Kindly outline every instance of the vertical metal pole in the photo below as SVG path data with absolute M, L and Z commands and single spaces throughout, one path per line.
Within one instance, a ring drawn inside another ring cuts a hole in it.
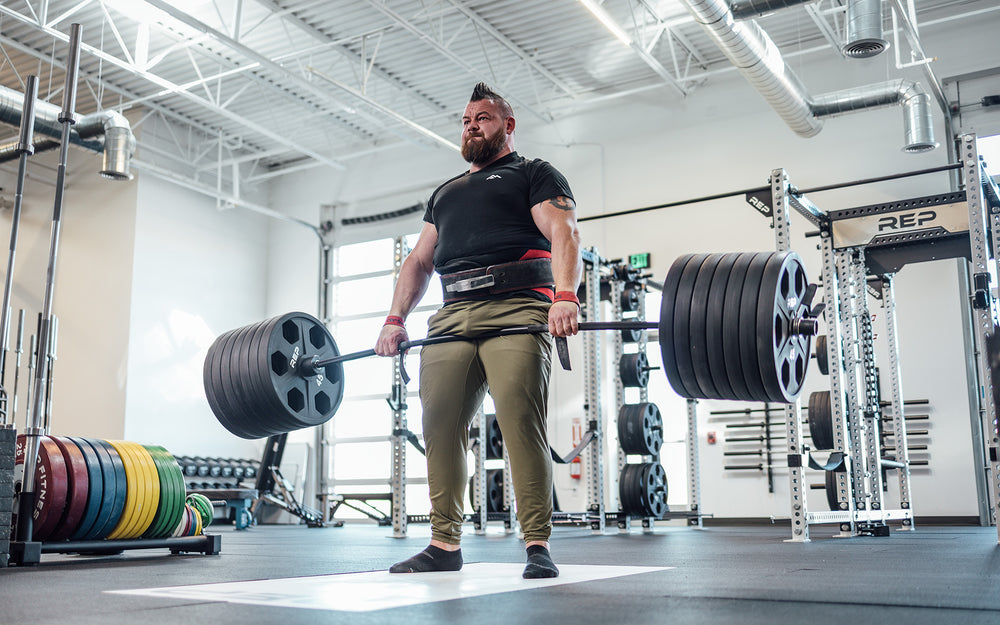
M 589 446 L 586 455 L 588 498 L 588 512 L 591 516 L 591 529 L 596 533 L 604 533 L 606 525 L 606 507 L 605 496 L 604 463 L 606 441 L 600 390 L 602 361 L 600 338 L 598 332 L 587 332 L 583 338 L 586 382 L 585 389 L 585 410 L 587 414 L 588 429 L 593 428 L 596 433 L 596 440 Z M 592 262 L 585 264 L 586 314 L 586 321 L 599 321 L 601 307 L 600 302 L 601 260 L 595 249 L 591 248 Z
M 30 74 L 27 78 L 22 109 L 19 138 L 15 151 L 19 152 L 19 161 L 10 235 L 9 254 L 5 279 L 0 322 L 0 334 L 3 354 L 0 358 L 0 403 L 0 425 L 7 424 L 8 418 L 5 370 L 9 344 L 10 317 L 11 313 L 10 302 L 21 211 L 28 156 L 34 153 L 33 138 L 33 128 L 35 116 L 34 106 L 37 95 L 37 77 Z M 15 415 L 11 412 L 10 420 L 12 423 Z
M 476 534 L 481 535 L 486 533 L 488 521 L 488 512 L 486 486 L 487 441 L 489 437 L 489 433 L 486 428 L 487 422 L 484 410 L 481 405 L 475 417 L 479 433 L 478 440 L 475 450 L 475 467 L 473 497 L 472 505 L 474 510 L 478 509 L 477 518 L 475 522 Z
M 402 538 L 406 536 L 408 520 L 405 503 L 406 477 L 406 437 L 403 433 L 407 431 L 406 410 L 406 386 L 402 378 L 402 356 L 392 359 L 392 385 L 395 402 L 392 408 L 392 430 L 394 434 L 391 438 L 392 457 L 391 478 L 393 537 Z M 409 252 L 402 237 L 396 237 L 394 247 L 393 281 L 395 286 L 404 259 Z
M 854 516 L 854 501 L 852 493 L 852 482 L 849 471 L 853 465 L 853 454 L 848 426 L 848 409 L 844 397 L 844 355 L 841 349 L 843 344 L 842 323 L 845 314 L 841 306 L 848 302 L 850 280 L 843 281 L 838 277 L 837 256 L 833 249 L 832 237 L 828 231 L 823 231 L 821 245 L 823 262 L 822 275 L 826 308 L 824 312 L 827 335 L 827 355 L 829 366 L 831 414 L 833 420 L 834 450 L 844 453 L 846 466 L 843 471 L 836 472 L 836 479 L 839 510 L 851 512 L 848 522 L 840 524 L 843 535 L 854 535 L 856 531 Z
M 620 498 L 620 479 L 621 473 L 627 461 L 626 454 L 622 451 L 621 444 L 617 437 L 618 428 L 612 428 L 609 422 L 609 432 L 615 432 L 614 438 L 617 442 L 616 460 L 615 467 L 609 486 L 611 499 L 610 508 L 619 512 L 619 517 L 617 525 L 619 533 L 629 533 L 631 528 L 631 517 L 623 510 Z M 611 318 L 615 320 L 621 320 L 623 316 L 621 301 L 624 283 L 613 275 L 610 282 L 611 308 Z M 619 369 L 613 374 L 614 386 L 614 408 L 608 419 L 616 424 L 622 408 L 625 402 L 625 393 Z M 613 362 L 620 362 L 624 354 L 623 343 L 620 332 L 614 332 L 612 339 Z
M 687 436 L 686 440 L 689 495 L 689 512 L 697 513 L 697 517 L 689 518 L 688 525 L 703 528 L 703 518 L 700 512 L 700 472 L 698 448 L 697 405 L 697 399 L 688 399 L 686 403 L 687 407 Z
M 987 337 L 994 332 L 996 316 L 996 303 L 991 294 L 987 294 L 988 305 L 984 307 L 972 307 L 976 353 L 980 384 L 978 396 L 981 428 L 988 451 L 988 491 L 990 495 L 991 522 L 997 525 L 998 539 L 1000 543 L 1000 523 L 997 523 L 996 511 L 1000 496 L 1000 459 L 997 452 L 1000 447 L 1000 433 L 997 422 L 997 408 L 994 403 L 992 391 L 994 383 L 988 357 Z M 979 157 L 975 135 L 963 135 L 960 139 L 960 146 L 969 216 L 971 253 L 971 271 L 975 282 L 980 279 L 989 290 L 989 273 L 991 268 L 996 270 L 996 259 L 991 259 L 987 236 L 986 209 L 982 191 Z M 989 220 L 994 229 L 1000 224 L 997 214 L 990 214 Z M 992 238 L 998 238 L 995 231 Z
M 69 41 L 70 45 L 66 65 L 66 77 L 63 95 L 63 106 L 58 118 L 62 125 L 61 139 L 50 242 L 41 325 L 38 340 L 29 427 L 25 431 L 25 460 L 21 494 L 19 500 L 18 540 L 25 542 L 31 539 L 32 521 L 31 512 L 34 505 L 34 475 L 43 415 L 44 390 L 46 386 L 47 368 L 43 359 L 49 350 L 49 328 L 52 315 L 52 302 L 54 294 L 54 283 L 65 182 L 65 175 L 71 127 L 75 122 L 75 106 L 81 35 L 81 25 L 72 23 Z
M 802 444 L 802 426 L 800 401 L 797 397 L 794 403 L 785 405 L 785 412 L 789 478 L 790 516 L 792 535 L 790 542 L 809 542 L 809 537 L 807 499 L 805 495 L 803 457 L 806 451 Z M 774 169 L 771 175 L 771 189 L 776 248 L 778 252 L 790 250 L 790 217 L 785 200 L 789 184 L 785 169 Z
M 321 508 L 324 522 L 330 520 L 326 518 L 329 510 L 329 487 L 330 448 L 328 432 L 333 426 L 330 421 L 314 429 L 314 439 L 317 452 L 316 473 L 316 489 L 317 497 L 321 502 Z M 318 309 L 318 317 L 326 329 L 331 329 L 331 318 L 332 256 L 333 246 L 325 239 L 323 234 L 319 233 L 320 242 L 319 250 Z
M 861 351 L 864 395 L 862 417 L 864 424 L 864 444 L 865 472 L 869 483 L 868 487 L 870 522 L 881 523 L 884 517 L 882 511 L 882 498 L 881 443 L 879 434 L 881 423 L 881 414 L 879 381 L 874 349 L 874 336 L 868 299 L 867 271 L 863 249 L 859 249 L 853 266 L 856 273 L 857 295 L 859 307 L 859 346 Z
M 889 375 L 893 436 L 895 448 L 895 460 L 904 464 L 904 467 L 897 469 L 898 473 L 900 508 L 910 513 L 910 517 L 902 519 L 902 530 L 914 529 L 914 524 L 910 488 L 910 474 L 900 366 L 893 283 L 893 275 L 885 275 L 883 283 L 883 303 L 886 319 L 886 329 L 889 357 Z
M 861 512 L 868 509 L 865 485 L 863 431 L 865 425 L 863 414 L 864 407 L 860 388 L 863 365 L 859 337 L 861 322 L 860 299 L 865 294 L 859 291 L 865 288 L 864 284 L 858 284 L 853 264 L 856 250 L 853 248 L 837 253 L 838 272 L 840 277 L 841 325 L 844 332 L 843 343 L 846 406 L 845 413 L 851 454 L 849 467 L 851 484 L 848 492 L 853 499 L 852 520 L 857 521 Z
M 517 510 L 516 501 L 513 492 L 511 465 L 507 446 L 505 445 L 503 449 L 504 468 L 503 475 L 503 504 L 507 511 L 507 517 L 504 522 L 505 528 L 505 533 L 510 534 L 517 531 L 518 524 L 516 510 Z

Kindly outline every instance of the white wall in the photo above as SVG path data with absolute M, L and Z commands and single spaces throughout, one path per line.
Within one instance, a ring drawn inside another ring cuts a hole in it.
M 101 163 L 100 156 L 74 147 L 68 152 L 68 163 L 51 313 L 58 319 L 57 359 L 53 372 L 51 431 L 56 434 L 120 439 L 124 433 L 130 298 L 136 182 L 114 182 L 101 179 L 97 173 Z M 18 235 L 12 294 L 11 351 L 15 349 L 18 309 L 26 309 L 22 365 L 17 391 L 16 425 L 21 432 L 26 421 L 30 336 L 36 332 L 37 315 L 42 311 L 50 244 L 58 150 L 38 154 L 30 158 Z M 16 188 L 17 161 L 4 164 L 0 179 L 4 197 L 12 200 Z M 13 400 L 16 355 L 9 353 L 4 387 Z M 12 210 L 5 210 L 0 217 L 0 231 L 5 242 L 9 242 Z M 7 269 L 5 254 L 2 272 Z
M 517 148 L 524 155 L 549 159 L 566 174 L 574 190 L 581 217 L 687 199 L 765 185 L 772 168 L 785 167 L 795 185 L 804 188 L 936 166 L 947 162 L 946 148 L 915 156 L 902 153 L 902 112 L 896 107 L 827 120 L 820 135 L 809 140 L 794 135 L 740 76 L 730 72 L 682 99 L 665 87 L 617 101 L 599 110 L 570 113 L 544 128 L 528 117 L 518 121 Z M 956 260 L 906 267 L 896 280 L 905 394 L 931 400 L 930 470 L 913 470 L 913 501 L 918 515 L 977 516 L 958 290 Z M 651 251 L 654 275 L 662 278 L 676 256 L 690 252 L 772 250 L 775 242 L 767 221 L 737 197 L 582 224 L 584 243 L 610 258 Z M 291 175 L 276 182 L 271 195 L 314 214 L 320 204 L 339 204 L 340 215 L 377 213 L 425 199 L 436 184 L 466 167 L 455 154 L 443 150 L 416 147 L 388 150 L 353 164 L 347 173 L 321 169 Z M 722 471 L 724 422 L 707 414 L 714 409 L 733 408 L 730 402 L 701 402 L 700 411 L 703 510 L 724 517 L 788 516 L 786 472 L 778 468 L 773 495 L 760 475 Z M 889 54 L 866 61 L 844 61 L 829 53 L 788 60 L 812 94 L 904 77 L 927 84 L 919 70 L 896 71 Z M 993 22 L 948 30 L 933 26 L 921 30 L 925 49 L 938 57 L 934 67 L 939 77 L 981 69 L 1000 56 Z M 933 175 L 810 195 L 820 208 L 830 210 L 948 190 L 947 174 Z M 564 452 L 571 447 L 570 421 L 581 413 L 582 395 L 579 374 L 555 373 L 550 428 L 555 448 Z M 668 440 L 683 433 L 684 406 L 656 371 L 653 394 L 668 422 Z M 345 227 L 339 235 L 342 242 L 417 231 L 418 218 L 371 227 Z M 816 240 L 802 236 L 813 227 L 793 216 L 793 248 L 802 254 L 814 280 L 820 279 Z M 671 502 L 687 500 L 679 443 L 666 446 L 663 459 L 672 469 Z M 584 490 L 557 471 L 563 509 L 575 509 L 584 503 Z M 815 371 L 808 381 L 807 393 L 828 383 Z M 720 443 L 710 447 L 703 439 L 707 429 L 720 433 Z M 935 104 L 937 141 L 948 141 Z M 812 497 L 814 509 L 826 509 L 824 496 Z M 935 328 L 935 340 L 928 341 L 927 327 Z M 309 272 L 302 272 L 302 289 L 309 282 Z M 823 481 L 820 473 L 808 480 Z
M 208 346 L 223 332 L 265 319 L 268 282 L 268 218 L 242 209 L 217 210 L 215 200 L 140 171 L 137 175 L 138 187 L 135 226 L 135 276 L 131 286 L 131 337 L 128 372 L 126 437 L 130 440 L 164 446 L 175 455 L 257 458 L 262 450 L 259 441 L 246 441 L 227 432 L 212 415 L 203 391 L 202 368 Z

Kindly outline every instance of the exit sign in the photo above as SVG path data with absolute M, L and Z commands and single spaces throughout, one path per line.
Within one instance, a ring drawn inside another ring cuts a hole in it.
M 637 254 L 633 254 L 629 256 L 629 264 L 636 269 L 644 269 L 649 268 L 651 264 L 650 257 L 650 253 L 641 253 Z

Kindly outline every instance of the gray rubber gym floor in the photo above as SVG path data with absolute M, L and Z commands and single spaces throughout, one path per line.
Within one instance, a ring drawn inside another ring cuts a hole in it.
M 222 536 L 222 553 L 216 556 L 190 555 L 171 556 L 166 550 L 135 550 L 116 556 L 43 555 L 39 566 L 0 569 L 0 625 L 48 624 L 71 625 L 278 623 L 285 625 L 328 623 L 420 625 L 466 622 L 479 624 L 738 623 L 742 624 L 855 623 L 949 624 L 1000 623 L 1000 554 L 995 527 L 918 527 L 916 532 L 895 531 L 888 537 L 835 538 L 833 527 L 812 526 L 810 543 L 786 543 L 788 527 L 773 526 L 685 528 L 664 526 L 649 533 L 591 535 L 586 529 L 556 528 L 552 552 L 558 564 L 579 571 L 610 565 L 672 568 L 593 581 L 538 587 L 523 584 L 517 567 L 497 579 L 497 584 L 521 584 L 517 590 L 371 611 L 351 611 L 350 593 L 339 610 L 284 607 L 116 593 L 112 591 L 260 580 L 282 580 L 265 583 L 257 598 L 265 603 L 281 597 L 282 589 L 310 581 L 286 579 L 325 575 L 340 581 L 364 577 L 338 575 L 381 570 L 423 548 L 427 541 L 426 527 L 411 525 L 407 539 L 393 539 L 390 528 L 349 524 L 341 528 L 310 529 L 304 526 L 257 526 L 238 533 L 225 525 L 210 528 Z M 466 536 L 463 547 L 466 563 L 522 563 L 523 551 L 515 535 Z M 402 576 L 379 575 L 381 593 L 413 592 L 413 583 L 395 581 Z M 471 581 L 473 566 L 453 575 L 457 587 Z

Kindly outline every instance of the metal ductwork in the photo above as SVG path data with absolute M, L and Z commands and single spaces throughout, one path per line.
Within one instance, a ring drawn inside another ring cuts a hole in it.
M 939 145 L 935 140 L 930 107 L 930 95 L 921 91 L 919 83 L 901 79 L 887 82 L 819 95 L 812 99 L 811 106 L 817 117 L 821 118 L 838 116 L 858 111 L 896 105 L 902 105 L 905 137 L 903 151 L 910 153 L 917 153 L 935 149 Z
M 726 0 L 680 0 L 725 55 L 765 99 L 793 131 L 804 137 L 816 136 L 822 128 L 822 118 L 873 108 L 898 104 L 903 106 L 905 136 L 904 151 L 913 153 L 936 149 L 928 94 L 922 92 L 916 82 L 900 80 L 822 95 L 814 98 L 809 95 L 795 74 L 786 66 L 776 45 L 754 20 L 737 21 L 734 11 L 738 6 L 741 17 L 806 3 L 793 0 L 737 0 L 732 10 Z M 878 36 L 881 36 L 881 0 L 864 0 L 858 4 L 874 3 L 875 9 L 868 8 L 869 20 L 872 11 L 878 14 Z
M 791 70 L 786 66 L 776 45 L 754 20 L 736 21 L 726 0 L 680 0 L 725 55 L 766 100 L 793 131 L 804 137 L 815 136 L 822 128 L 822 122 L 816 118 L 809 106 L 804 87 Z
M 787 8 L 815 2 L 817 0 L 734 0 L 730 6 L 734 18 L 738 20 L 753 18 Z
M 78 119 L 70 134 L 70 142 L 93 152 L 104 153 L 100 176 L 114 180 L 126 180 L 131 178 L 130 165 L 136 142 L 128 120 L 118 112 L 107 110 L 85 116 Z M 61 109 L 56 105 L 38 99 L 35 104 L 35 115 L 34 132 L 55 139 L 54 143 L 47 139 L 35 139 L 36 151 L 57 147 L 61 134 L 61 125 L 58 119 Z M 18 127 L 21 121 L 23 101 L 23 94 L 15 90 L 0 86 L 0 122 Z M 18 158 L 12 145 L 0 145 L 0 163 Z
M 849 0 L 847 8 L 846 41 L 842 48 L 843 54 L 850 58 L 866 58 L 878 55 L 887 49 L 889 44 L 883 37 L 882 16 L 882 0 Z

